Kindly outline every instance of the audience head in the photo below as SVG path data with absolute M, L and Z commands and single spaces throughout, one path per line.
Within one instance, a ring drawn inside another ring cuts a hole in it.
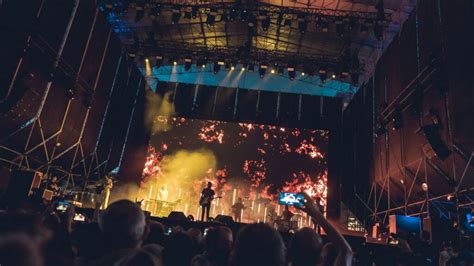
M 241 229 L 238 234 L 235 242 L 235 246 L 231 260 L 231 265 L 236 266 L 281 266 L 285 265 L 285 249 L 283 241 L 279 233 L 267 224 L 260 223 L 248 225 Z
M 111 249 L 123 249 L 136 248 L 141 245 L 144 235 L 146 222 L 145 221 L 145 215 L 138 205 L 131 201 L 127 200 L 119 200 L 119 201 L 112 203 L 102 214 L 99 221 L 100 228 L 104 239 L 104 244 Z
M 207 184 L 207 188 L 212 188 L 212 182 L 208 182 Z
M 71 241 L 76 251 L 77 256 L 89 259 L 99 258 L 103 253 L 103 248 L 100 228 L 97 223 L 92 223 L 88 224 L 77 224 L 71 234 Z
M 227 265 L 232 248 L 233 242 L 233 235 L 231 230 L 227 227 L 223 226 L 217 227 L 212 227 L 208 229 L 205 238 L 205 249 L 210 261 L 215 265 Z
M 191 261 L 191 266 L 211 266 L 211 264 L 207 258 L 205 256 L 201 255 L 196 255 Z
M 315 265 L 318 263 L 321 250 L 322 246 L 322 240 L 320 236 L 313 229 L 309 228 L 303 228 L 296 231 L 290 243 L 289 247 L 288 254 L 293 266 L 298 266 Z
M 164 245 L 165 233 L 165 227 L 159 222 L 149 220 L 148 225 L 148 232 L 147 237 L 145 241 L 146 244 L 158 244 L 162 246 Z
M 186 234 L 182 232 L 178 232 L 173 234 L 168 240 L 165 245 L 165 248 L 163 252 L 163 258 L 165 266 L 166 265 L 181 266 L 188 266 L 193 256 L 194 247 L 191 238 Z
M 140 250 L 131 256 L 120 263 L 120 266 L 134 266 L 138 265 L 143 266 L 161 266 L 163 265 L 161 261 L 157 257 L 150 253 L 144 250 Z
M 324 266 L 330 266 L 334 265 L 334 263 L 338 254 L 337 248 L 332 243 L 328 243 L 324 245 L 321 252 L 321 255 L 322 263 L 319 265 Z
M 43 257 L 40 248 L 39 244 L 34 241 L 24 233 L 12 233 L 8 234 L 0 235 L 0 265 L 5 266 L 43 266 Z

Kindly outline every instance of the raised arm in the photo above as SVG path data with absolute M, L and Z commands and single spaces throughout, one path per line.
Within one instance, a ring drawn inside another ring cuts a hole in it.
M 303 192 L 302 194 L 305 198 L 302 209 L 309 215 L 312 217 L 314 221 L 322 227 L 326 233 L 328 238 L 334 245 L 338 250 L 338 255 L 335 260 L 334 265 L 341 266 L 352 265 L 353 252 L 349 244 L 342 235 L 324 216 L 319 209 L 314 200 L 310 198 L 307 194 Z

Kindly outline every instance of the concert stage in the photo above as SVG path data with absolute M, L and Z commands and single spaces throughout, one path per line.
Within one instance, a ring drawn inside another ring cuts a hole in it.
M 304 191 L 314 198 L 319 198 L 324 207 L 327 201 L 327 181 L 328 169 L 327 160 L 329 132 L 324 130 L 284 127 L 280 126 L 193 119 L 161 116 L 153 120 L 153 128 L 140 185 L 119 183 L 112 190 L 111 198 L 125 198 L 140 201 L 143 209 L 158 217 L 167 217 L 172 210 L 182 212 L 187 216 L 192 216 L 200 219 L 203 206 L 199 202 L 202 189 L 210 182 L 215 196 L 210 202 L 209 214 L 212 218 L 221 215 L 231 216 L 244 223 L 263 222 L 273 223 L 283 220 L 284 206 L 278 204 L 278 193 Z M 294 229 L 311 224 L 309 217 L 290 206 L 291 217 L 286 227 Z

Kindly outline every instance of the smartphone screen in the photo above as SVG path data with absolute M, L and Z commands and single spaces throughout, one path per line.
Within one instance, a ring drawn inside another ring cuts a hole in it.
M 74 218 L 73 220 L 75 221 L 84 222 L 85 220 L 85 216 L 83 214 L 79 213 L 75 213 Z
M 71 204 L 70 202 L 66 201 L 58 201 L 57 204 L 56 210 L 60 212 L 65 212 Z
M 294 193 L 286 192 L 280 192 L 279 195 L 279 204 L 282 205 L 298 206 L 299 207 L 303 206 L 303 202 L 304 198 L 303 195 Z

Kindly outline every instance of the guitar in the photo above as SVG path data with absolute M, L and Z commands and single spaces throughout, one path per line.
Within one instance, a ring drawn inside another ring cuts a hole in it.
M 222 196 L 219 196 L 215 197 L 201 197 L 199 203 L 200 206 L 209 204 L 214 200 L 220 198 L 222 198 Z

